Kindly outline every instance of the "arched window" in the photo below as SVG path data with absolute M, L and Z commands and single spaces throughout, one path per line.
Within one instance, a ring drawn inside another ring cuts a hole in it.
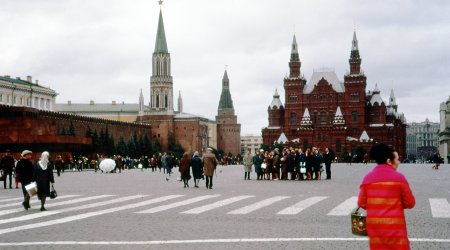
M 358 122 L 358 113 L 355 111 L 353 111 L 352 114 L 352 122 L 354 123 Z
M 156 108 L 159 108 L 159 100 L 160 102 L 159 94 L 157 94 L 156 97 L 156 103 L 155 104 Z
M 164 107 L 167 108 L 168 108 L 168 97 L 166 93 L 165 97 L 165 101 L 164 99 L 165 103 Z
M 341 152 L 341 143 L 339 139 L 337 139 L 336 142 L 336 152 Z
M 327 113 L 325 112 L 321 112 L 321 114 L 320 118 L 321 124 L 326 124 L 327 122 Z
M 297 114 L 295 113 L 291 113 L 290 116 L 290 121 L 291 125 L 293 125 L 297 123 Z

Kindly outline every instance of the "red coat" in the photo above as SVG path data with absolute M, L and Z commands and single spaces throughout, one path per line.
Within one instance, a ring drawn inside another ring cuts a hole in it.
M 382 164 L 377 166 L 365 176 L 361 185 L 358 200 L 358 205 L 367 210 L 367 231 L 369 239 L 370 249 L 410 249 L 407 233 L 406 223 L 404 213 L 404 208 L 413 208 L 415 204 L 415 199 L 405 177 L 400 173 L 395 170 L 389 165 Z
M 188 181 L 191 177 L 190 176 L 190 159 L 187 157 L 182 157 L 180 161 L 179 170 L 181 174 L 181 179 L 188 179 Z

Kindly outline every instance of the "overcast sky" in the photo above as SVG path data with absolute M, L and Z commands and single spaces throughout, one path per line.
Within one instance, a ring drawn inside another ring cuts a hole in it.
M 363 69 L 367 77 L 367 90 L 373 90 L 377 82 L 384 100 L 388 101 L 390 89 L 394 88 L 400 112 L 404 113 L 408 122 L 419 122 L 428 118 L 432 121 L 439 122 L 439 104 L 450 97 L 450 1 L 432 1 L 392 0 L 388 1 L 262 0 L 165 0 L 162 8 L 168 48 L 171 54 L 175 101 L 180 90 L 183 98 L 184 111 L 213 119 L 216 115 L 225 65 L 227 65 L 231 92 L 238 120 L 242 125 L 242 134 L 261 134 L 261 128 L 268 125 L 267 108 L 277 87 L 284 103 L 283 78 L 287 75 L 292 37 L 296 34 L 303 74 L 308 81 L 315 69 L 325 67 L 334 68 L 341 81 L 347 70 L 353 33 L 356 29 Z M 139 91 L 143 90 L 145 102 L 149 102 L 151 63 L 155 42 L 159 10 L 157 0 L 0 0 L 0 75 L 25 78 L 29 75 L 58 92 L 57 103 L 64 103 L 70 100 L 74 103 L 123 101 L 127 103 L 138 103 Z

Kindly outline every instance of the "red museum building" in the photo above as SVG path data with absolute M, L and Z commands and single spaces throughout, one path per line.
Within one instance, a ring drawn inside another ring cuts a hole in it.
M 373 143 L 382 142 L 392 146 L 397 150 L 401 158 L 406 156 L 406 121 L 404 115 L 398 112 L 396 101 L 393 90 L 391 90 L 388 104 L 384 102 L 377 86 L 371 91 L 366 91 L 367 80 L 361 68 L 361 61 L 356 34 L 354 32 L 349 63 L 350 71 L 345 74 L 343 83 L 339 80 L 333 69 L 323 69 L 314 71 L 308 83 L 301 73 L 301 66 L 295 34 L 293 40 L 289 65 L 290 73 L 284 80 L 285 104 L 282 103 L 276 90 L 268 110 L 268 117 L 269 125 L 262 129 L 263 144 L 272 145 L 275 141 L 283 143 L 287 141 L 296 142 L 303 148 L 314 146 L 322 148 L 329 147 L 339 156 L 344 152 L 355 152 L 356 147 L 362 147 L 368 152 Z

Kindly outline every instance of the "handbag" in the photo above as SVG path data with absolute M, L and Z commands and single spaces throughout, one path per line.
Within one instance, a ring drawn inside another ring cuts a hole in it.
M 360 209 L 363 210 L 359 207 L 358 207 L 352 211 L 351 214 L 351 224 L 352 234 L 362 236 L 367 236 L 366 219 L 366 215 L 361 212 Z
M 51 186 L 50 196 L 49 194 L 50 199 L 54 199 L 58 196 L 53 184 Z
M 4 177 L 5 176 L 6 177 L 4 174 L 3 170 L 0 170 L 0 181 L 3 181 Z
M 301 168 L 300 166 L 300 173 L 305 174 L 306 172 L 306 167 L 302 166 Z
M 37 194 L 37 186 L 36 182 L 31 182 L 31 183 L 25 186 L 25 188 L 30 197 L 32 197 Z
M 266 163 L 262 163 L 261 166 L 262 169 L 266 169 Z

